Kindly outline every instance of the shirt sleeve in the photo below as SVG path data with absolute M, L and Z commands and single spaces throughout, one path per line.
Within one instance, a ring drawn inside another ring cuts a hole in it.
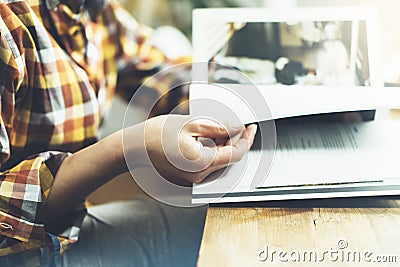
M 106 8 L 105 13 L 110 17 L 114 17 L 116 22 L 118 35 L 117 37 L 120 49 L 119 60 L 119 69 L 117 87 L 118 94 L 123 97 L 126 101 L 130 101 L 133 96 L 140 87 L 141 106 L 148 102 L 148 106 L 142 106 L 150 113 L 148 117 L 168 113 L 177 106 L 181 107 L 179 113 L 186 113 L 185 108 L 180 104 L 188 101 L 188 90 L 187 86 L 182 86 L 172 91 L 170 89 L 183 81 L 187 82 L 190 77 L 190 67 L 181 67 L 178 72 L 174 73 L 169 72 L 162 75 L 153 76 L 160 71 L 175 64 L 190 63 L 192 59 L 190 55 L 172 59 L 165 56 L 161 50 L 157 48 L 157 44 L 149 41 L 154 31 L 153 29 L 139 23 L 122 7 L 116 1 L 111 0 Z M 156 104 L 151 111 L 150 111 L 152 104 Z
M 27 68 L 24 59 L 28 53 L 24 54 L 23 41 L 19 42 L 14 38 L 24 39 L 23 26 L 11 24 L 6 4 L 0 4 L 0 116 L 0 247 L 0 257 L 22 251 L 32 250 L 44 247 L 56 247 L 56 253 L 61 252 L 66 245 L 76 241 L 78 231 L 71 226 L 69 230 L 63 228 L 63 233 L 56 236 L 46 232 L 45 226 L 41 217 L 42 208 L 47 198 L 59 167 L 69 153 L 49 151 L 27 157 L 11 167 L 7 166 L 10 158 L 12 149 L 10 144 L 12 128 L 19 126 L 12 123 L 16 111 L 17 95 L 22 93 L 23 84 L 28 83 Z M 9 25 L 5 24 L 8 18 Z
M 66 156 L 66 153 L 52 152 L 44 152 L 22 161 L 17 165 L 10 169 L 0 173 L 0 233 L 7 238 L 0 249 L 0 256 L 31 249 L 52 245 L 46 234 L 44 225 L 40 216 L 42 207 L 48 195 L 59 165 Z

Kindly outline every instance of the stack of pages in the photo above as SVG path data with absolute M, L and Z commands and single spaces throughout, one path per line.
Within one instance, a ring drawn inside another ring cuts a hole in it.
M 333 88 L 313 86 L 265 86 L 251 87 L 232 85 L 192 84 L 190 91 L 190 115 L 207 117 L 223 122 L 237 117 L 244 123 L 258 123 L 259 131 L 255 145 L 240 162 L 212 175 L 203 182 L 193 186 L 192 203 L 257 201 L 272 200 L 384 195 L 395 195 L 400 193 L 400 166 L 399 162 L 400 144 L 400 120 L 379 118 L 380 111 L 400 107 L 400 88 L 338 87 Z M 347 117 L 345 112 L 377 110 L 377 119 L 368 121 L 355 120 L 353 115 Z M 333 113 L 337 116 L 333 120 L 329 113 Z M 210 103 L 205 110 L 204 103 Z

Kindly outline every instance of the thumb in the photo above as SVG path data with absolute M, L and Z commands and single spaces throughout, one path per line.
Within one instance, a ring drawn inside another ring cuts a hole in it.
M 191 132 L 192 136 L 198 136 L 212 138 L 224 137 L 228 137 L 236 135 L 241 132 L 245 130 L 244 125 L 235 127 L 229 126 L 229 122 L 224 125 L 215 121 L 208 119 L 198 119 L 192 121 L 186 125 L 187 130 Z

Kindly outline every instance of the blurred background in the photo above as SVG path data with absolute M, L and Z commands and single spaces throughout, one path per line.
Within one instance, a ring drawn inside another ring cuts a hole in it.
M 282 8 L 299 7 L 308 7 L 312 6 L 317 7 L 342 6 L 373 6 L 378 10 L 379 18 L 379 25 L 381 41 L 381 55 L 383 71 L 382 74 L 385 82 L 391 82 L 396 83 L 400 82 L 400 41 L 400 33 L 397 27 L 400 22 L 399 12 L 400 8 L 400 2 L 397 0 L 119 0 L 134 17 L 139 21 L 155 28 L 164 25 L 171 25 L 176 27 L 182 31 L 190 40 L 191 36 L 191 17 L 193 8 L 220 7 L 278 7 Z
M 397 27 L 400 23 L 400 15 L 399 17 L 400 3 L 398 0 L 118 0 L 140 23 L 156 28 L 161 26 L 170 25 L 179 29 L 191 41 L 192 14 L 192 10 L 196 8 L 219 7 L 271 7 L 278 8 L 307 7 L 352 6 L 371 6 L 377 9 L 379 17 L 380 43 L 381 47 L 379 53 L 381 57 L 381 76 L 387 85 L 400 85 L 400 33 Z M 111 200 L 126 199 L 138 194 L 143 194 L 140 190 L 134 183 L 132 178 L 129 174 L 125 174 L 118 177 L 96 191 L 88 198 L 93 204 L 105 202 Z M 108 118 L 102 130 L 101 135 L 106 136 L 115 131 L 122 128 L 123 117 L 127 106 L 122 100 L 116 98 Z M 137 122 L 141 121 L 142 118 L 137 117 Z

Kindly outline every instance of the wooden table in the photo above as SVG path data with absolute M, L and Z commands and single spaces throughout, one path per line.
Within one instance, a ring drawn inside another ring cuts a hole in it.
M 240 266 L 312 266 L 321 260 L 318 266 L 400 266 L 400 197 L 370 197 L 366 198 L 356 198 L 321 200 L 295 201 L 286 201 L 263 203 L 264 206 L 252 207 L 209 207 L 198 262 L 198 267 L 227 266 L 231 267 Z M 387 263 L 378 262 L 376 261 L 386 261 Z
M 241 204 L 242 208 L 233 205 L 219 206 L 211 206 L 208 210 L 202 242 L 199 254 L 198 267 L 275 266 L 341 266 L 400 266 L 400 197 L 365 197 L 322 200 L 284 201 L 264 203 Z M 392 111 L 391 117 L 400 118 L 400 111 Z

